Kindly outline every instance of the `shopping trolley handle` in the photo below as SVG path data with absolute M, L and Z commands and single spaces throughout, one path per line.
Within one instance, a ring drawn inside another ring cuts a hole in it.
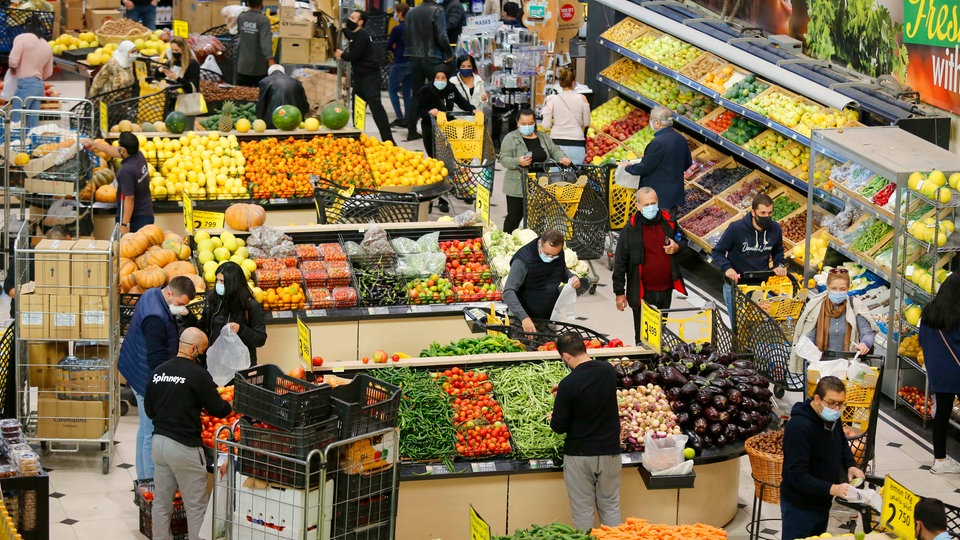
M 759 284 L 771 277 L 775 276 L 775 272 L 772 270 L 764 270 L 760 271 L 750 271 L 740 274 L 739 280 L 733 284 L 737 285 L 744 285 Z M 790 281 L 793 286 L 793 293 L 795 296 L 800 289 L 800 284 L 794 275 L 788 271 L 786 276 Z M 730 278 L 725 276 L 724 279 L 730 282 L 734 282 Z

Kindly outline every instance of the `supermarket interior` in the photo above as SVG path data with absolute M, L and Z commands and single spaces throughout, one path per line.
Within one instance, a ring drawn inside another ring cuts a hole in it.
M 0 341 L 0 540 L 17 539 L 566 540 L 888 538 L 939 540 L 960 536 L 960 278 L 953 276 L 960 250 L 960 138 L 954 124 L 960 105 L 946 17 L 960 0 L 736 0 L 414 0 L 208 0 L 16 0 L 0 8 L 0 128 L 3 183 Z

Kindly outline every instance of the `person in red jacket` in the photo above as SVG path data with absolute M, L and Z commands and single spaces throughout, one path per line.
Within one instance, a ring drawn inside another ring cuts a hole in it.
M 612 280 L 618 310 L 622 311 L 628 306 L 633 309 L 636 343 L 640 342 L 641 299 L 661 310 L 670 309 L 674 289 L 682 295 L 687 295 L 678 265 L 673 255 L 679 251 L 680 229 L 668 211 L 659 208 L 657 192 L 649 187 L 640 187 L 636 196 L 637 211 L 621 231 L 615 254 Z

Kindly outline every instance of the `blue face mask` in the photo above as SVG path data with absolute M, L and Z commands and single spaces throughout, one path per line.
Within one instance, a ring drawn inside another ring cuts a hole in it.
M 841 416 L 841 411 L 830 408 L 823 405 L 823 408 L 819 414 L 822 419 L 827 422 L 834 422 L 838 420 Z
M 447 85 L 447 81 L 434 81 L 433 85 L 437 90 L 442 91 L 446 89 Z
M 221 283 L 216 283 L 215 286 L 215 291 L 218 295 L 223 296 L 225 295 L 225 284 Z
M 659 208 L 657 204 L 653 204 L 651 205 L 645 206 L 641 208 L 641 214 L 645 219 L 650 220 L 654 218 L 659 212 Z
M 473 76 L 474 72 L 472 69 L 466 68 L 468 69 L 460 69 L 459 72 L 460 76 L 465 78 L 469 78 Z
M 848 299 L 848 292 L 829 292 L 828 296 L 831 302 L 838 305 L 844 302 Z
M 521 134 L 526 137 L 532 135 L 536 129 L 536 125 L 519 125 L 518 128 Z
M 548 255 L 544 253 L 538 249 L 538 252 L 541 259 L 544 263 L 548 263 L 548 264 L 556 260 L 559 256 L 559 254 L 554 256 Z

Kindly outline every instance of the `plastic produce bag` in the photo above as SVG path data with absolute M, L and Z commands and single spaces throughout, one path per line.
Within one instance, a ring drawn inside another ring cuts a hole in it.
M 439 232 L 434 232 L 425 234 L 419 238 L 416 242 L 419 248 L 419 253 L 439 252 Z
M 389 241 L 395 252 L 401 255 L 417 254 L 421 252 L 419 244 L 412 239 L 404 237 L 399 237 Z
M 18 86 L 17 78 L 13 75 L 12 70 L 8 69 L 3 80 L 3 88 L 0 92 L 0 98 L 8 102 L 15 96 Z
M 575 316 L 574 308 L 577 298 L 577 290 L 568 283 L 564 283 L 557 301 L 553 309 L 550 319 L 556 321 L 574 320 Z
M 630 161 L 624 161 L 619 163 L 615 172 L 614 178 L 614 182 L 621 187 L 629 189 L 638 189 L 640 181 L 639 176 L 633 175 L 626 172 L 626 166 L 628 166 L 639 162 L 641 160 L 632 160 Z
M 810 373 L 810 380 L 815 380 L 819 381 L 820 377 L 833 376 L 843 380 L 847 378 L 848 362 L 846 359 L 837 359 L 839 360 L 816 361 L 809 362 L 808 373 Z M 815 378 L 813 372 L 817 372 L 819 376 Z
M 876 385 L 876 377 L 874 377 L 874 371 L 870 366 L 854 359 L 849 361 L 849 366 L 846 374 L 848 379 L 862 386 L 873 387 Z
M 815 343 L 806 336 L 802 336 L 795 346 L 795 350 L 796 354 L 810 363 L 819 362 L 822 357 L 822 352 L 816 347 Z
M 250 363 L 250 357 L 249 350 L 236 333 L 232 331 L 229 325 L 224 325 L 217 340 L 207 351 L 207 367 L 214 381 L 221 386 L 232 380 L 237 371 L 249 367 Z
M 467 210 L 453 217 L 453 220 L 458 226 L 463 227 L 477 225 L 483 225 L 483 222 L 480 216 L 475 212 L 471 210 Z
M 683 452 L 688 439 L 687 435 L 668 435 L 662 438 L 654 438 L 653 433 L 647 433 L 644 437 L 644 451 L 642 457 L 642 463 L 645 468 L 652 473 L 669 470 L 684 462 Z
M 401 257 L 397 264 L 396 272 L 400 274 L 409 277 L 413 277 L 432 274 L 440 274 L 445 270 L 446 262 L 446 255 L 442 253 L 438 252 L 436 253 L 428 253 L 408 255 Z

